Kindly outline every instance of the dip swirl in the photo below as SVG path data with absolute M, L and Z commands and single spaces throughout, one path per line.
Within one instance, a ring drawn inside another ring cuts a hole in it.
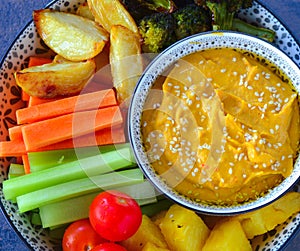
M 163 179 L 178 192 L 194 200 L 221 205 L 231 205 L 255 199 L 277 185 L 286 177 L 290 175 L 297 152 L 300 133 L 298 96 L 289 83 L 284 82 L 279 76 L 255 59 L 231 49 L 214 49 L 194 53 L 183 58 L 175 64 L 161 84 L 157 84 L 151 91 L 147 99 L 142 115 L 142 126 L 141 130 L 145 149 L 152 166 Z

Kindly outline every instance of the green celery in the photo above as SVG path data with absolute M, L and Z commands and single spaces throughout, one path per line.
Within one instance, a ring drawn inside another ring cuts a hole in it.
M 104 153 L 110 151 L 111 151 L 125 147 L 128 147 L 128 143 L 123 144 L 110 145 L 100 146 L 93 146 L 89 147 L 75 148 L 56 150 L 36 152 L 32 152 L 28 153 L 28 157 L 30 165 L 31 172 L 35 172 L 43 170 L 52 167 L 60 165 L 78 160 L 84 158 L 97 155 L 100 153 Z
M 41 215 L 37 212 L 32 212 L 31 217 L 31 222 L 34 226 L 35 225 L 41 226 L 42 224 L 40 216 Z
M 120 186 L 133 184 L 142 182 L 144 180 L 143 175 L 139 168 L 109 173 L 91 177 L 87 178 L 79 179 L 37 190 L 17 197 L 17 202 L 20 213 L 26 212 L 40 207 L 44 205 L 67 199 L 78 196 L 98 191 L 101 189 L 106 190 L 115 188 Z
M 126 168 L 135 166 L 132 153 L 131 148 L 128 146 L 123 148 L 91 156 L 57 166 L 37 172 L 32 173 L 12 179 L 6 180 L 3 183 L 3 191 L 5 199 L 14 201 L 16 197 L 30 192 L 70 181 L 102 174 Z
M 93 200 L 102 190 L 99 191 L 57 202 L 45 205 L 40 207 L 39 211 L 43 227 L 44 228 L 59 226 L 63 224 L 70 223 L 77 220 L 81 219 L 88 218 L 89 212 L 89 206 Z M 156 202 L 156 194 L 154 188 L 148 181 L 144 181 L 146 182 L 131 185 L 114 188 L 116 190 L 121 191 L 127 194 L 136 199 L 136 200 L 140 206 L 147 204 Z
M 21 176 L 25 174 L 24 167 L 23 165 L 19 164 L 11 163 L 9 168 L 8 177 L 9 179 Z

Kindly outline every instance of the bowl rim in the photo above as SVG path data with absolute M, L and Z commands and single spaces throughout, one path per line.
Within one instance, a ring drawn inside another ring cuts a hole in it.
M 273 51 L 294 70 L 300 73 L 300 69 L 292 59 L 287 56 L 284 52 L 269 42 L 254 36 L 234 31 L 209 31 L 190 36 L 179 41 L 171 45 L 155 57 L 148 65 L 139 79 L 133 93 L 129 107 L 127 119 L 128 129 L 128 136 L 130 144 L 133 150 L 133 154 L 137 164 L 140 168 L 146 177 L 154 186 L 157 190 L 173 201 L 180 205 L 200 213 L 212 215 L 222 215 L 222 216 L 239 214 L 251 211 L 265 206 L 273 202 L 281 197 L 291 189 L 300 179 L 300 157 L 298 156 L 294 164 L 294 168 L 291 174 L 278 185 L 265 195 L 253 201 L 248 202 L 232 206 L 221 206 L 202 205 L 191 200 L 175 192 L 164 183 L 150 166 L 144 152 L 141 156 L 140 148 L 143 147 L 141 142 L 140 131 L 136 133 L 134 123 L 142 124 L 140 118 L 137 118 L 137 108 L 145 100 L 149 90 L 156 78 L 173 63 L 182 57 L 197 51 L 201 51 L 201 49 L 186 53 L 179 57 L 171 57 L 177 47 L 187 45 L 195 39 L 200 38 L 204 40 L 208 37 L 221 38 L 219 37 L 241 38 L 248 41 L 253 41 L 261 46 L 265 49 L 269 49 Z M 152 84 L 148 88 L 141 90 L 144 81 L 148 78 L 152 79 Z M 167 61 L 163 68 L 158 71 L 153 70 L 164 60 Z M 278 67 L 285 74 L 287 72 L 271 60 L 269 61 Z M 298 88 L 297 93 L 300 94 L 300 77 L 298 77 Z M 211 47 L 205 49 L 224 48 L 220 45 Z M 243 51 L 249 51 L 261 56 L 259 53 L 243 48 Z M 232 45 L 225 48 L 237 48 Z M 297 85 L 293 87 L 296 89 Z M 139 99 L 141 96 L 143 100 Z

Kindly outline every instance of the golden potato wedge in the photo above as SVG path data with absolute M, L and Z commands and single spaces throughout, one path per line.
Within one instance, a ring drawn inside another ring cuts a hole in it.
M 265 233 L 269 231 L 274 229 L 278 225 L 284 223 L 289 217 L 298 212 L 300 212 L 300 192 L 290 192 L 285 195 L 276 201 L 269 205 L 260 209 L 254 211 L 239 215 L 233 217 L 234 220 L 238 220 L 241 224 L 248 239 L 252 239 L 254 237 Z
M 120 25 L 112 26 L 110 36 L 110 62 L 113 81 L 114 86 L 117 91 L 118 102 L 125 102 L 125 106 L 129 104 L 129 100 L 131 97 L 134 89 L 136 85 L 138 79 L 143 71 L 143 62 L 141 52 L 141 46 L 138 37 L 131 31 L 127 28 Z
M 91 11 L 90 10 L 88 5 L 87 2 L 85 2 L 79 6 L 76 12 L 77 15 L 87 18 L 94 21 L 95 19 Z
M 87 0 L 88 5 L 94 17 L 96 22 L 97 22 L 102 26 L 109 32 L 110 32 L 112 26 L 117 25 L 121 25 L 127 28 L 133 32 L 137 35 L 139 35 L 138 27 L 137 26 L 134 20 L 130 14 L 122 4 L 119 0 Z
M 201 250 L 206 240 L 209 235 L 210 231 L 199 216 L 193 211 L 185 208 L 176 204 L 175 204 L 170 207 L 165 216 L 162 220 L 160 224 L 160 228 L 163 235 L 164 236 L 169 248 L 173 251 L 182 251 Z
M 38 10 L 33 12 L 33 18 L 39 34 L 43 40 L 52 50 L 66 59 L 73 61 L 81 61 L 93 58 L 94 57 L 101 52 L 109 38 L 109 34 L 95 22 L 86 18 L 74 14 L 46 9 L 42 10 Z
M 141 251 L 145 245 L 149 242 L 153 244 L 157 247 L 163 248 L 167 248 L 167 244 L 158 226 L 154 224 L 148 216 L 144 215 L 143 216 L 141 225 L 136 233 L 131 237 L 121 242 L 122 246 L 123 246 L 129 251 Z
M 214 251 L 218 250 L 227 251 L 253 251 L 249 241 L 246 236 L 238 220 L 228 220 L 226 221 L 222 221 L 216 224 L 206 241 L 201 251 Z
M 85 62 L 73 62 L 51 63 L 40 66 L 29 67 L 17 72 L 15 72 L 14 76 L 18 85 L 29 95 L 38 97 L 43 98 L 52 98 L 57 96 L 70 95 L 76 94 L 80 92 L 95 72 L 96 66 L 94 60 L 89 60 Z

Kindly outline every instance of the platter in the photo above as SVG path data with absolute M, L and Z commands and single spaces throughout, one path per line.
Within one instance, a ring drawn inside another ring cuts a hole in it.
M 13 77 L 13 72 L 25 66 L 30 55 L 38 55 L 45 56 L 51 53 L 47 47 L 39 38 L 33 23 L 30 23 L 18 36 L 1 62 L 1 72 L 0 79 L 1 83 L 0 90 L 1 101 L 0 130 L 0 140 L 7 140 L 7 128 L 15 124 L 14 111 L 22 105 L 20 91 L 16 88 Z M 17 207 L 13 204 L 4 200 L 2 190 L 0 193 L 1 209 L 11 225 L 23 241 L 27 244 L 29 249 L 36 250 L 60 250 L 60 245 L 48 237 L 47 231 L 32 226 L 27 215 L 19 215 L 17 212 Z M 253 23 L 275 30 L 278 35 L 275 42 L 276 46 L 289 56 L 299 67 L 300 65 L 300 49 L 292 34 L 287 30 L 279 20 L 270 13 L 267 9 L 256 1 L 252 8 L 239 13 L 240 18 L 244 19 L 251 23 Z M 280 250 L 297 231 L 300 227 L 300 213 L 287 222 L 266 235 L 255 238 L 253 244 L 256 250 Z M 60 10 L 73 11 L 85 0 L 59 0 L 51 3 L 48 7 Z M 0 159 L 0 184 L 7 176 L 7 169 L 10 159 Z M 300 191 L 300 183 L 293 189 Z

